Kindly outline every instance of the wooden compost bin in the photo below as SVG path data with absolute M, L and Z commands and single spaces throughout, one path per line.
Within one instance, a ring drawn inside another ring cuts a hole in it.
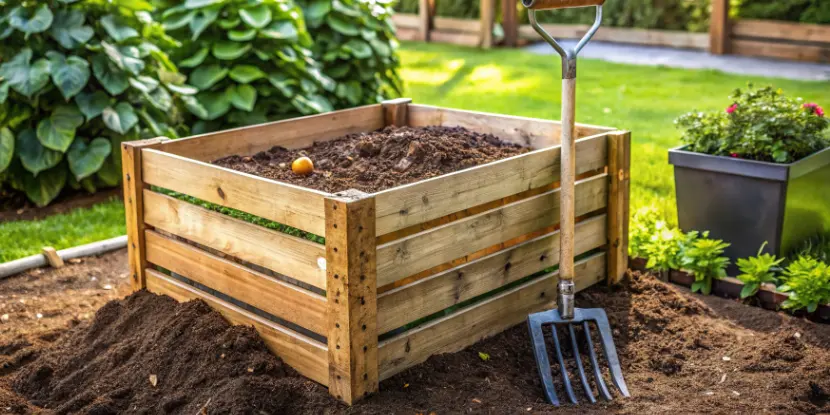
M 558 234 L 559 122 L 412 105 L 406 98 L 375 105 L 177 140 L 154 139 L 123 144 L 124 185 L 129 239 L 129 256 L 134 289 L 145 289 L 183 301 L 201 298 L 233 323 L 253 326 L 274 353 L 307 377 L 329 387 L 331 394 L 349 404 L 378 389 L 379 382 L 436 354 L 457 351 L 524 321 L 527 314 L 554 307 L 556 273 L 542 273 L 558 263 L 559 239 Z M 386 126 L 460 126 L 538 149 L 526 154 L 371 194 L 352 191 L 334 195 L 258 177 L 209 164 L 211 160 L 234 154 L 252 154 L 278 146 L 299 148 L 352 133 L 375 131 Z M 621 278 L 627 266 L 628 198 L 630 133 L 609 128 L 578 125 L 576 204 L 577 289 Z M 154 191 L 160 187 L 326 237 L 324 245 L 246 222 Z M 457 309 L 408 329 L 403 327 L 453 307 Z

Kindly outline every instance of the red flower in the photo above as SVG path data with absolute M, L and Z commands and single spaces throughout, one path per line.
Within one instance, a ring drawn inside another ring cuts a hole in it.
M 738 108 L 738 104 L 736 103 L 727 108 L 726 111 L 728 114 L 732 114 Z
M 805 103 L 802 108 L 810 110 L 811 112 L 819 117 L 824 117 L 825 113 L 822 107 L 815 103 Z
M 739 155 L 736 153 L 731 153 L 730 156 L 734 158 L 739 158 Z

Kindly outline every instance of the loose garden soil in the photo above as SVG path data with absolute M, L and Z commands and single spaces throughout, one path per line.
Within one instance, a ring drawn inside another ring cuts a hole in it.
M 531 151 L 531 149 L 503 141 L 492 135 L 476 133 L 460 127 L 428 127 L 420 128 L 400 127 L 387 127 L 379 131 L 349 135 L 326 142 L 319 142 L 308 148 L 294 150 L 278 147 L 250 156 L 231 156 L 216 160 L 213 164 L 247 173 L 332 193 L 353 189 L 370 193 L 438 176 Z M 291 165 L 294 160 L 304 156 L 311 158 L 316 168 L 310 176 L 300 176 L 292 172 Z
M 301 377 L 269 353 L 252 329 L 231 326 L 201 302 L 180 303 L 142 291 L 124 299 L 103 303 L 128 291 L 125 254 L 121 251 L 56 270 L 35 271 L 0 282 L 0 312 L 10 316 L 0 321 L 0 413 L 212 413 L 325 414 L 354 413 L 382 414 L 515 413 L 830 413 L 830 327 L 711 296 L 702 297 L 639 273 L 630 274 L 622 288 L 594 287 L 578 295 L 579 306 L 607 308 L 632 398 L 558 409 L 544 404 L 524 324 L 458 353 L 438 356 L 381 383 L 381 392 L 350 409 L 329 397 L 325 388 Z M 103 305 L 93 318 L 91 310 Z

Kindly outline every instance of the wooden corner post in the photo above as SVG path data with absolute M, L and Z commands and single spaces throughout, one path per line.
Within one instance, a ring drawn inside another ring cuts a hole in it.
M 428 42 L 430 38 L 430 32 L 432 28 L 432 17 L 434 0 L 418 0 L 419 6 L 419 27 L 418 40 L 425 42 Z
M 631 133 L 626 131 L 615 131 L 608 134 L 608 177 L 609 183 L 607 216 L 608 220 L 607 227 L 608 240 L 607 277 L 609 284 L 615 284 L 621 281 L 628 267 L 629 205 L 630 181 L 630 149 Z
M 123 188 L 125 209 L 126 224 L 128 239 L 128 253 L 130 274 L 132 289 L 136 291 L 146 288 L 146 280 L 145 275 L 146 263 L 143 205 L 143 197 L 144 183 L 142 177 L 141 149 L 152 148 L 161 143 L 163 138 L 152 139 L 128 142 L 124 142 L 121 147 L 122 155 Z
M 382 101 L 382 107 L 384 112 L 385 124 L 387 126 L 403 127 L 408 125 L 408 105 L 412 102 L 412 98 L 399 98 L 397 99 Z
M 357 191 L 347 191 L 325 200 L 326 222 L 326 234 L 328 325 L 329 375 L 329 390 L 332 395 L 350 405 L 367 395 L 377 391 L 379 382 L 378 364 L 377 299 L 375 217 L 375 199 Z

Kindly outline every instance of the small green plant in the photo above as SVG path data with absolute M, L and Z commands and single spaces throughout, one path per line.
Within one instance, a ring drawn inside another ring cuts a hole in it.
M 741 272 L 737 278 L 744 283 L 741 293 L 741 298 L 744 299 L 755 295 L 763 283 L 774 283 L 776 280 L 776 272 L 781 271 L 778 267 L 784 259 L 770 254 L 761 254 L 767 243 L 765 242 L 759 250 L 757 256 L 748 258 L 744 258 L 738 259 L 737 264 Z
M 795 251 L 794 259 L 805 256 L 810 257 L 825 263 L 830 263 L 830 233 L 824 234 L 805 240 L 800 247 L 798 247 Z
M 789 265 L 784 273 L 785 283 L 778 287 L 778 291 L 789 293 L 790 297 L 782 304 L 782 308 L 796 310 L 806 309 L 810 313 L 815 312 L 820 304 L 830 304 L 830 267 L 825 263 L 809 257 L 801 257 Z
M 731 245 L 720 240 L 708 239 L 708 232 L 704 232 L 701 237 L 690 240 L 686 244 L 681 247 L 680 258 L 680 268 L 686 270 L 695 277 L 695 282 L 691 285 L 692 292 L 700 292 L 707 295 L 711 293 L 712 283 L 713 279 L 721 279 L 726 277 L 726 268 L 729 263 L 729 259 L 723 256 L 724 249 Z
M 803 158 L 830 146 L 830 137 L 828 131 L 830 120 L 824 117 L 824 110 L 815 103 L 805 103 L 800 99 L 792 99 L 784 96 L 782 92 L 769 87 L 754 89 L 751 85 L 745 90 L 737 89 L 731 97 L 732 101 L 725 111 L 707 112 L 692 112 L 679 117 L 674 123 L 683 130 L 682 141 L 687 144 L 689 151 L 721 156 L 781 163 L 790 163 Z
M 629 234 L 629 243 L 628 248 L 630 256 L 636 258 L 646 258 L 648 257 L 644 249 L 656 231 L 656 225 L 660 218 L 660 211 L 653 205 L 638 209 L 632 216 Z
M 685 234 L 676 228 L 670 228 L 665 221 L 656 221 L 654 231 L 647 242 L 644 244 L 642 249 L 644 254 L 648 259 L 646 266 L 647 268 L 661 272 L 666 272 L 670 270 L 679 268 L 679 254 L 684 243 L 698 236 L 694 232 Z

